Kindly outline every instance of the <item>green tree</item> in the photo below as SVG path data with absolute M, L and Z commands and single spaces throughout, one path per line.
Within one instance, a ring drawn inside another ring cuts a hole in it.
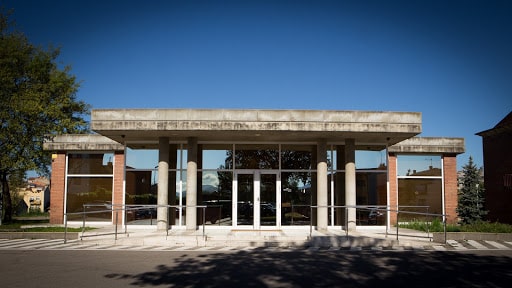
M 5 13 L 0 7 L 0 127 L 0 181 L 2 188 L 0 207 L 3 199 L 3 220 L 9 222 L 12 218 L 12 207 L 9 183 L 9 177 L 20 171 L 36 170 L 43 174 L 48 174 L 51 158 L 48 152 L 43 151 L 43 142 L 58 134 L 67 133 L 82 133 L 88 131 L 88 124 L 84 118 L 89 112 L 89 105 L 76 99 L 76 93 L 79 86 L 74 76 L 70 74 L 70 67 L 59 68 L 56 62 L 60 50 L 52 47 L 45 49 L 30 43 L 23 33 L 16 30 L 13 22 L 9 20 L 10 13 Z
M 458 203 L 457 212 L 462 224 L 469 224 L 483 220 L 487 212 L 484 208 L 484 193 L 483 182 L 480 175 L 479 170 L 474 163 L 471 156 L 468 163 L 463 168 L 463 175 L 459 181 Z

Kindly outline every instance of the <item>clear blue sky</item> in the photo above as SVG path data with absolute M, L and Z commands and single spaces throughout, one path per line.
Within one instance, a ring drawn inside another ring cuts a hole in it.
M 91 0 L 57 1 L 0 0 L 1 6 L 14 9 L 13 19 L 32 42 L 46 46 L 50 44 L 62 47 L 59 61 L 72 67 L 72 73 L 82 82 L 78 97 L 96 108 L 242 108 L 404 111 L 422 112 L 423 136 L 465 137 L 466 153 L 458 157 L 459 170 L 472 155 L 478 167 L 483 165 L 481 137 L 474 134 L 491 128 L 512 110 L 512 1 L 435 1 L 278 1 L 99 1 Z

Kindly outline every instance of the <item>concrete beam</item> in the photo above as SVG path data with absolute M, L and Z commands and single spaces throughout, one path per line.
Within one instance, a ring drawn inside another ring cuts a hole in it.
M 460 154 L 465 152 L 465 145 L 464 138 L 454 138 L 432 137 L 414 137 L 409 139 L 408 139 L 389 147 L 388 150 L 391 153 L 430 153 L 453 154 Z
M 55 136 L 52 140 L 48 140 L 43 143 L 43 149 L 51 151 L 123 151 L 125 146 L 107 137 L 101 135 L 93 134 L 66 134 L 64 135 L 59 135 Z
M 343 141 L 347 138 L 356 139 L 356 145 L 394 144 L 421 133 L 421 114 L 416 112 L 388 112 L 354 111 L 310 110 L 234 110 L 212 109 L 104 109 L 92 111 L 91 126 L 94 131 L 118 141 L 124 136 L 130 141 L 156 139 L 161 136 L 167 136 L 174 139 L 186 141 L 187 137 L 198 137 L 198 141 L 211 141 L 224 139 L 252 141 L 257 141 L 263 139 L 267 141 L 311 141 L 316 142 L 317 139 L 326 139 L 326 141 Z

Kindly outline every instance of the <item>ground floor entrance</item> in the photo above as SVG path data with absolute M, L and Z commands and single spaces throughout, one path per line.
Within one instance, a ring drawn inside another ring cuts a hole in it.
M 233 222 L 235 227 L 259 229 L 262 227 L 281 227 L 281 195 L 277 192 L 281 190 L 280 174 L 274 171 L 252 170 L 237 171 L 234 175 L 233 188 Z

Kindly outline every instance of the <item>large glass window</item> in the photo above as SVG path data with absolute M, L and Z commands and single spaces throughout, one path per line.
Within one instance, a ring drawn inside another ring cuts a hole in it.
M 316 149 L 316 146 L 310 145 L 282 145 L 281 150 L 281 169 L 302 170 L 307 170 L 311 169 L 312 163 L 313 149 Z
M 202 169 L 232 169 L 233 158 L 232 149 L 232 145 L 226 144 L 206 144 L 202 146 Z
M 236 145 L 235 150 L 235 169 L 279 169 L 279 148 L 277 144 L 254 144 L 252 145 Z
M 206 205 L 205 214 L 205 225 L 213 225 L 232 226 L 232 183 L 233 175 L 231 171 L 204 171 L 199 173 L 202 180 L 202 201 L 201 205 Z M 202 221 L 202 217 L 199 218 L 200 222 Z M 202 209 L 199 209 L 201 214 Z
M 443 213 L 442 206 L 442 179 L 398 179 L 399 199 L 399 208 L 402 211 L 428 213 L 441 214 Z M 402 213 L 399 220 L 404 221 L 407 219 L 424 219 L 425 217 L 415 214 Z
M 281 175 L 281 221 L 282 225 L 309 225 L 311 218 L 311 211 L 310 206 L 312 202 L 312 191 L 311 187 L 312 181 L 312 173 L 308 172 L 283 172 Z
M 112 208 L 113 170 L 113 153 L 92 153 L 90 154 L 68 154 L 68 166 L 66 204 L 66 213 L 89 212 L 99 211 L 100 212 L 87 214 L 86 221 L 111 221 L 112 217 L 111 211 L 107 211 Z M 82 215 L 68 215 L 67 219 L 72 221 L 75 220 L 82 220 Z
M 112 166 L 114 154 L 112 153 L 104 153 L 102 154 L 68 154 L 68 174 L 80 174 L 84 175 L 101 174 L 112 174 L 113 170 Z
M 443 191 L 442 182 L 442 165 L 441 156 L 435 155 L 397 155 L 398 181 L 398 198 L 399 210 L 405 212 L 400 214 L 399 221 L 407 221 L 415 219 L 425 219 L 426 216 L 412 213 L 427 213 L 442 214 L 443 210 L 442 195 Z
M 156 225 L 156 208 L 145 205 L 156 205 L 158 197 L 158 171 L 159 153 L 158 149 L 135 149 L 127 148 L 126 155 L 126 170 L 125 203 L 128 209 L 126 215 L 128 224 L 133 225 Z M 169 144 L 170 148 L 168 179 L 169 183 L 168 188 L 168 205 L 180 205 L 180 196 L 184 196 L 186 192 L 182 190 L 181 167 L 185 165 L 186 161 L 184 153 L 179 144 Z M 169 219 L 171 225 L 179 224 L 180 211 L 184 209 L 174 208 L 169 208 Z
M 398 167 L 398 176 L 441 176 L 441 156 L 433 155 L 397 155 Z

